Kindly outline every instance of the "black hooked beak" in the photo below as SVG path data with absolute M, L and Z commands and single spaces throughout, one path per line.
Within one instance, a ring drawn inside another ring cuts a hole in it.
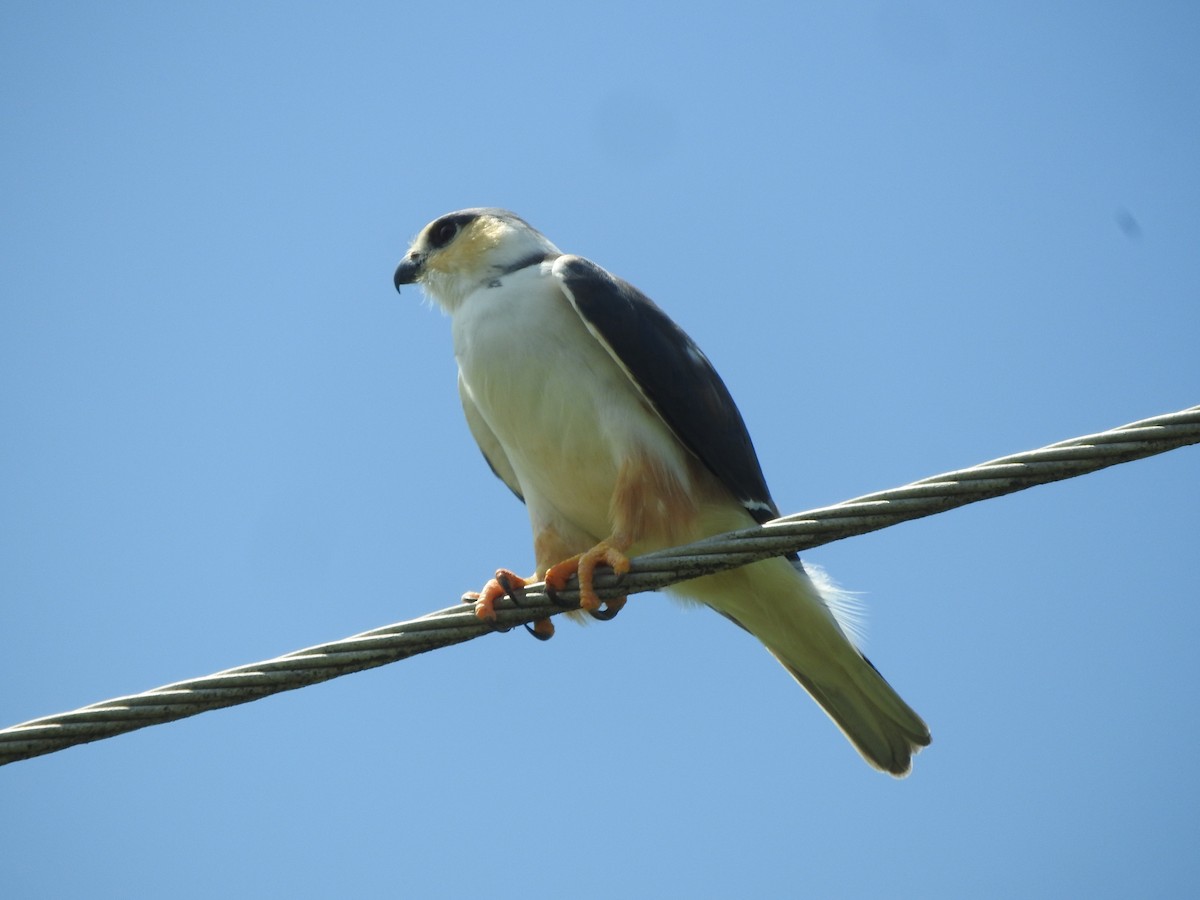
M 422 272 L 424 260 L 422 255 L 415 252 L 408 253 L 398 266 L 394 275 L 394 287 L 399 293 L 401 285 L 416 283 Z

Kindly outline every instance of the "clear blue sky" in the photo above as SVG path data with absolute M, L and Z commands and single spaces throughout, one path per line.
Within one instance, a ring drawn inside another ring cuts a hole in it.
M 390 276 L 409 239 L 433 216 L 468 205 L 501 205 L 643 288 L 688 329 L 720 369 L 745 413 L 778 504 L 789 513 L 1200 402 L 1200 12 L 1193 3 L 889 3 L 717 5 L 511 3 L 213 4 L 6 2 L 0 12 L 0 726 L 248 662 L 445 607 L 499 565 L 531 568 L 526 514 L 484 465 L 458 410 L 447 321 L 411 290 L 397 297 Z M 62 896 L 1111 897 L 1184 895 L 1200 880 L 1197 533 L 1200 522 L 1200 450 L 1187 449 L 822 548 L 810 555 L 868 603 L 871 658 L 931 725 L 935 740 L 903 783 L 871 771 L 761 647 L 717 616 L 646 594 L 609 625 L 563 626 L 546 646 L 517 633 L 487 638 L 395 666 L 0 769 L 0 893 L 13 898 Z

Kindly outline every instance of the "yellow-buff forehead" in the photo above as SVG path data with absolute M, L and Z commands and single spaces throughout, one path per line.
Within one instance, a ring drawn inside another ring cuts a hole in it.
M 473 271 L 479 267 L 490 252 L 499 245 L 508 226 L 505 222 L 492 216 L 483 215 L 467 223 L 449 245 L 430 254 L 426 262 L 426 267 L 444 273 Z

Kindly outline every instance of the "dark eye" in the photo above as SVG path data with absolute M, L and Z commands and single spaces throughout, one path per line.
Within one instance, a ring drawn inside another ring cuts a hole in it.
M 430 235 L 430 243 L 434 249 L 439 249 L 445 247 L 457 235 L 460 226 L 458 222 L 450 219 L 445 219 L 435 224 Z

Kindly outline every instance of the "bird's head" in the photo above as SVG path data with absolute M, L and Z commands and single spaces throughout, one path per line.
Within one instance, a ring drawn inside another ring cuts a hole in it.
M 417 237 L 395 271 L 394 283 L 398 291 L 401 285 L 419 283 L 430 297 L 450 314 L 472 290 L 503 275 L 545 258 L 559 255 L 560 251 L 543 235 L 523 220 L 508 211 L 492 208 L 474 208 L 443 215 L 426 226 Z

